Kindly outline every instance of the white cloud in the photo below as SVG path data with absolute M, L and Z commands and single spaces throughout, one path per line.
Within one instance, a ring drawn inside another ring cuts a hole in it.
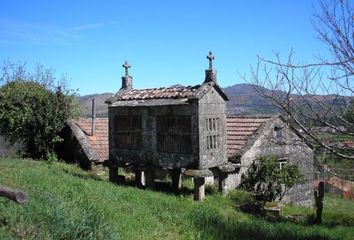
M 93 23 L 91 24 L 87 24 L 76 26 L 69 29 L 71 30 L 78 31 L 82 30 L 91 29 L 103 27 L 106 25 L 103 23 Z
M 58 27 L 47 25 L 27 23 L 17 21 L 13 21 L 3 20 L 0 19 L 0 38 L 2 42 L 21 43 L 28 44 L 28 43 L 41 45 L 46 44 L 51 44 L 60 46 L 67 45 L 73 45 L 78 42 L 80 36 L 70 31 Z
M 118 24 L 115 20 L 108 23 L 102 23 L 102 22 L 78 25 L 70 28 L 67 28 L 51 25 L 40 24 L 0 19 L 0 42 L 12 43 L 28 44 L 49 45 L 62 46 L 81 45 L 83 44 L 79 41 L 82 40 L 83 35 L 82 31 L 87 30 L 93 30 L 95 29 Z

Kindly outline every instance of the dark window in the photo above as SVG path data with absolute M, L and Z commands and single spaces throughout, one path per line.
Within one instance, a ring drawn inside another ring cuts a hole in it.
M 142 123 L 141 116 L 116 116 L 114 122 L 114 145 L 116 148 L 134 150 L 140 149 L 142 146 Z
M 220 119 L 218 118 L 206 118 L 206 146 L 207 150 L 212 150 L 221 148 L 220 147 Z
M 191 116 L 157 116 L 157 148 L 159 152 L 177 153 L 190 154 L 191 152 Z
M 279 139 L 283 137 L 283 128 L 279 127 L 276 127 L 274 128 L 275 136 L 278 140 Z

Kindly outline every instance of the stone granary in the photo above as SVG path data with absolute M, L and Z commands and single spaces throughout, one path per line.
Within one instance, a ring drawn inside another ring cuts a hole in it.
M 205 80 L 201 85 L 184 87 L 180 86 L 165 88 L 143 89 L 133 89 L 133 78 L 127 73 L 130 66 L 126 62 L 123 66 L 125 70 L 125 75 L 122 79 L 122 87 L 114 96 L 107 100 L 109 121 L 109 173 L 111 181 L 118 181 L 118 167 L 129 167 L 135 169 L 137 182 L 140 182 L 142 170 L 144 173 L 147 187 L 153 187 L 156 169 L 170 170 L 172 178 L 172 185 L 176 191 L 180 185 L 180 176 L 182 172 L 186 175 L 194 177 L 195 193 L 195 200 L 201 200 L 204 196 L 204 188 L 205 178 L 220 173 L 221 185 L 225 182 L 228 172 L 236 170 L 233 166 L 228 163 L 226 151 L 226 108 L 225 103 L 228 99 L 217 83 L 216 73 L 212 65 L 214 57 L 211 52 L 207 57 L 209 61 L 209 68 L 205 72 Z

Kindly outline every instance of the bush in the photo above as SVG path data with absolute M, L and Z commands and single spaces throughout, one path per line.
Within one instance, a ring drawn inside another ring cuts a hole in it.
M 22 66 L 9 65 L 12 67 L 5 66 L 2 80 L 4 81 L 0 89 L 0 131 L 2 135 L 11 142 L 20 142 L 24 145 L 26 156 L 34 158 L 48 158 L 53 153 L 55 144 L 61 141 L 58 134 L 62 129 L 68 119 L 77 115 L 77 109 L 74 98 L 74 93 L 66 88 L 65 80 L 55 84 L 55 79 L 53 71 L 47 70 L 39 66 L 34 74 L 27 73 Z
M 295 185 L 299 183 L 303 182 L 303 176 L 300 171 L 297 165 L 291 165 L 287 164 L 281 168 L 276 157 L 271 157 L 265 156 L 261 157 L 252 163 L 247 172 L 242 176 L 240 188 L 247 191 L 252 192 L 257 196 L 257 200 L 263 201 L 263 203 L 275 201 L 277 199 L 281 200 L 288 191 Z

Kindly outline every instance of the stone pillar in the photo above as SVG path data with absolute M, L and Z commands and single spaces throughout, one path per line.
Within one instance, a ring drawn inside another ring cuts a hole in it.
M 227 180 L 228 174 L 226 173 L 220 172 L 219 175 L 218 183 L 219 187 L 218 189 L 219 191 L 222 195 L 226 195 L 228 192 L 228 187 L 226 183 L 226 178 Z
M 203 177 L 195 177 L 194 180 L 194 200 L 197 201 L 202 201 L 205 197 L 205 178 Z
M 140 188 L 144 186 L 145 186 L 144 172 L 141 170 L 136 169 L 135 172 L 135 181 L 136 185 Z
M 146 180 L 145 184 L 147 188 L 154 189 L 155 185 L 155 173 L 154 169 L 148 169 L 150 170 L 146 170 L 144 171 L 145 177 L 145 182 Z
M 119 182 L 118 181 L 118 167 L 114 166 L 110 166 L 109 169 L 109 181 L 115 183 Z
M 230 173 L 231 173 L 235 172 L 236 168 L 236 167 L 231 164 L 228 163 L 228 164 L 221 165 L 217 167 L 218 171 L 218 178 L 219 191 L 222 195 L 226 195 L 228 193 L 229 187 L 227 184 L 227 179 Z
M 175 193 L 179 193 L 181 189 L 182 180 L 181 177 L 181 169 L 172 169 L 171 175 L 172 181 L 172 188 Z
M 201 201 L 204 199 L 205 195 L 205 177 L 208 177 L 213 176 L 213 172 L 208 169 L 187 169 L 183 174 L 189 177 L 193 177 L 194 179 L 194 200 L 197 201 Z

